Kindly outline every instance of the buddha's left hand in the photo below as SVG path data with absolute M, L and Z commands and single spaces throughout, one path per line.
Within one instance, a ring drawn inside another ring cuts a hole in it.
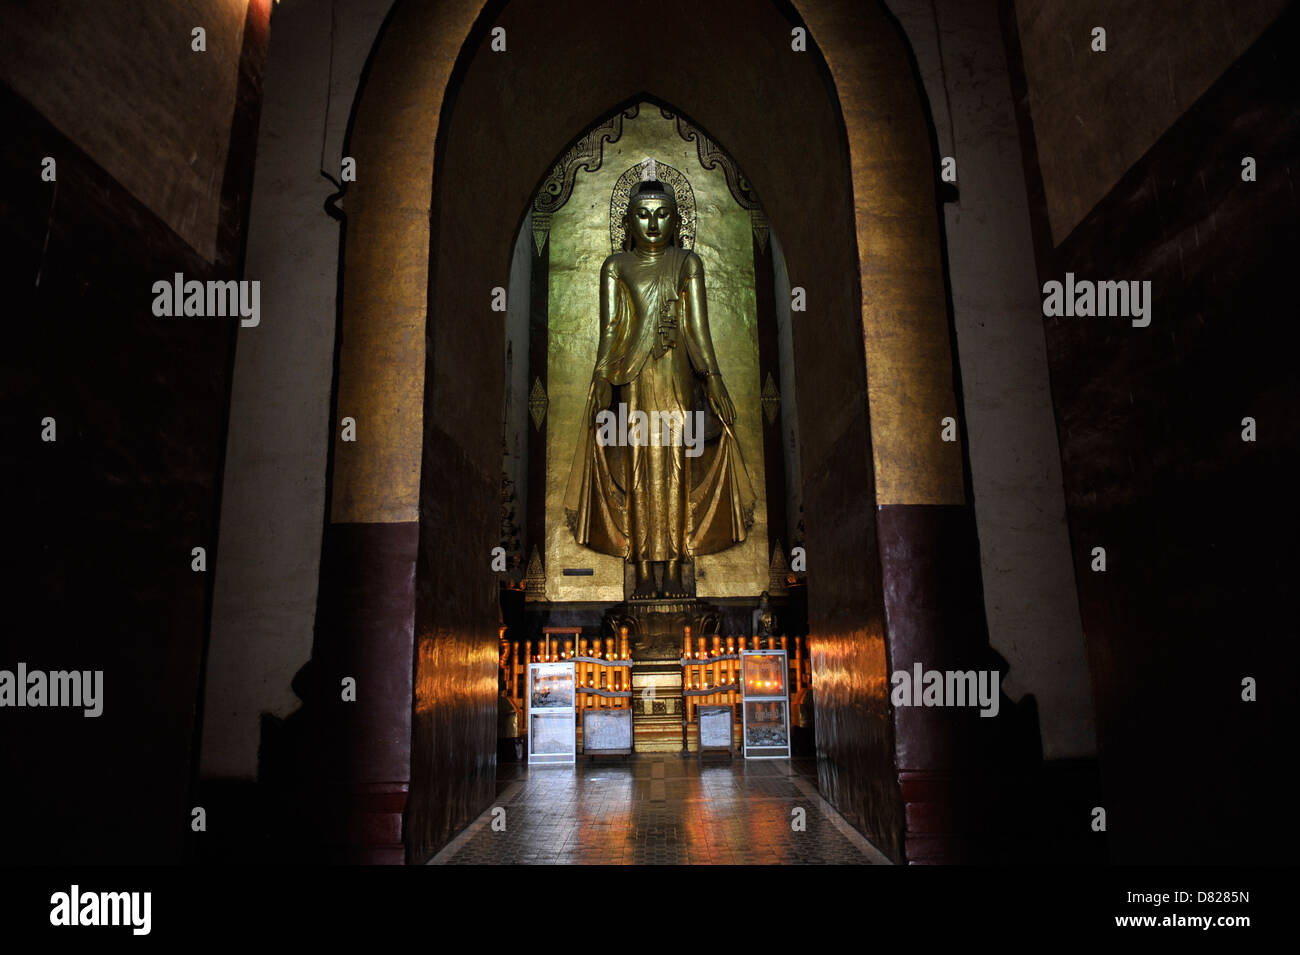
M 707 380 L 707 394 L 710 406 L 714 412 L 728 427 L 734 423 L 735 409 L 720 375 L 710 375 Z

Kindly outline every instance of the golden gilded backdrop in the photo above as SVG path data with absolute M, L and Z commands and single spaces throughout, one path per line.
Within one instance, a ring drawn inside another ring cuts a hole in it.
M 610 251 L 610 198 L 618 177 L 627 169 L 650 157 L 681 170 L 694 189 L 698 221 L 694 250 L 704 263 L 710 328 L 722 375 L 737 410 L 735 429 L 757 499 L 752 527 L 745 542 L 725 551 L 695 559 L 698 597 L 755 596 L 768 586 L 768 545 L 751 216 L 731 196 L 722 167 L 707 171 L 699 163 L 695 144 L 686 142 L 653 104 L 641 104 L 637 117 L 625 120 L 620 140 L 604 145 L 604 160 L 598 172 L 579 171 L 569 201 L 551 217 L 549 237 L 549 327 L 545 545 L 546 597 L 553 601 L 621 601 L 623 597 L 623 561 L 577 545 L 565 521 L 563 501 L 597 349 L 599 329 L 599 270 Z M 594 576 L 562 576 L 565 568 L 593 568 Z
M 896 25 L 891 24 L 883 4 L 864 4 L 855 0 L 798 0 L 794 3 L 827 63 L 845 125 L 850 157 L 859 262 L 862 324 L 867 371 L 872 453 L 877 505 L 957 505 L 965 503 L 963 448 L 967 436 L 950 443 L 940 439 L 943 418 L 957 415 L 939 223 L 932 179 L 932 152 L 924 123 L 920 88 L 906 62 Z
M 422 455 L 429 284 L 431 187 L 435 168 L 434 144 L 454 63 L 483 5 L 482 0 L 445 0 L 433 6 L 405 5 L 394 10 L 391 39 L 407 37 L 404 41 L 385 42 L 361 91 L 350 146 L 359 169 L 368 171 L 349 187 L 342 202 L 347 218 L 338 373 L 338 417 L 351 416 L 357 421 L 358 441 L 341 441 L 339 420 L 332 422 L 334 449 L 330 523 L 401 523 L 418 521 Z

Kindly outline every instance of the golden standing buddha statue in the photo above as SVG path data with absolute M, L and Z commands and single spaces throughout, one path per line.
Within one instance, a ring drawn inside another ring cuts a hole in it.
M 743 541 L 753 518 L 755 496 L 732 428 L 736 412 L 722 379 L 709 330 L 703 263 L 694 252 L 678 246 L 678 201 L 669 186 L 652 178 L 633 187 L 624 219 L 625 249 L 608 256 L 600 271 L 600 342 L 564 506 L 577 543 L 633 563 L 635 574 L 634 598 L 686 598 L 682 568 L 697 555 L 720 551 Z M 695 411 L 695 383 L 702 378 L 709 407 L 722 426 L 716 446 L 703 448 L 703 412 Z M 610 442 L 611 404 L 617 396 L 619 422 L 649 420 L 649 429 L 633 428 L 629 439 Z M 654 565 L 661 567 L 663 585 L 656 588 Z

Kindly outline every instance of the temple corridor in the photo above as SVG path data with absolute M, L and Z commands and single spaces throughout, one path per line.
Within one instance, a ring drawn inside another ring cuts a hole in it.
M 576 765 L 500 764 L 495 803 L 431 860 L 430 864 L 886 864 L 889 860 L 843 820 L 817 793 L 815 760 L 717 761 L 658 754 L 621 761 L 580 760 Z M 493 819 L 501 819 L 504 808 L 504 831 L 494 831 Z
M 1030 893 L 1060 888 L 1039 866 L 1073 866 L 1087 895 L 1050 901 L 1107 921 L 1160 892 L 1243 891 L 1235 877 L 1140 882 L 1131 866 L 1277 866 L 1300 856 L 1290 777 L 1297 623 L 1300 432 L 1296 264 L 1300 259 L 1300 1 L 1250 0 L 659 0 L 653 7 L 586 0 L 222 0 L 15 2 L 0 3 L 1 242 L 11 320 L 0 375 L 9 624 L 0 638 L 0 866 L 193 866 L 199 876 L 50 872 L 18 877 L 21 923 L 62 931 L 78 885 L 97 900 L 156 883 L 155 916 L 252 930 L 257 905 L 288 928 L 371 911 L 350 901 L 358 885 L 394 893 L 392 878 L 337 875 L 345 865 L 888 863 L 902 903 L 868 897 L 901 930 L 958 900 L 1013 931 L 1032 897 L 976 870 L 946 896 L 909 881 L 908 866 L 1012 866 Z M 382 894 L 366 932 L 388 939 L 399 916 L 424 919 L 438 876 L 414 871 L 411 906 Z M 797 902 L 765 868 L 760 896 Z

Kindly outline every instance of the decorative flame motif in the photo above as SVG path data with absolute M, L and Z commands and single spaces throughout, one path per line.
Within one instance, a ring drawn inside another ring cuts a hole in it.
M 536 430 L 540 430 L 545 419 L 549 403 L 548 397 L 539 377 L 536 377 L 530 395 L 528 406 Z
M 770 371 L 769 370 L 761 397 L 762 405 L 768 424 L 774 424 L 780 411 L 781 397 Z

